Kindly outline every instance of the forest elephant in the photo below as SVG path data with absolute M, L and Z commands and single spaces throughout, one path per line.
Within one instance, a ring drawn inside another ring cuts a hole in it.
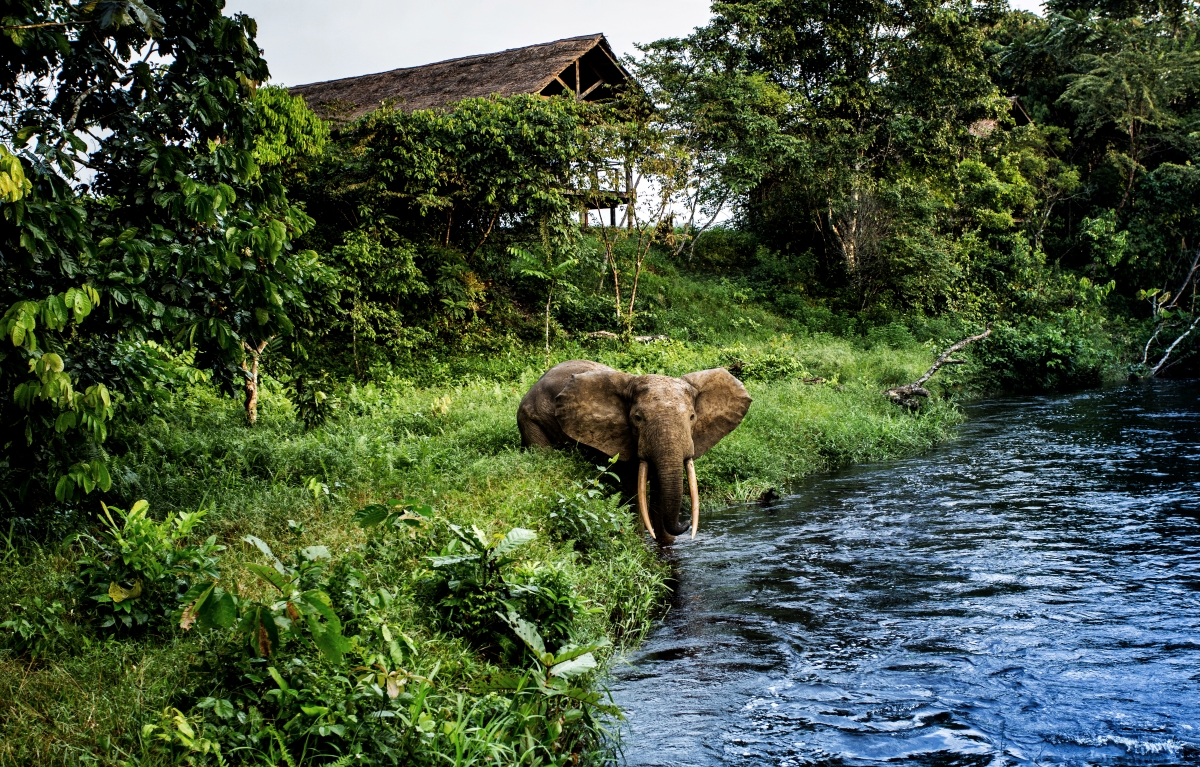
M 618 473 L 628 498 L 636 466 L 636 494 L 639 516 L 651 535 L 661 544 L 668 545 L 689 528 L 679 518 L 685 472 L 691 501 L 691 531 L 694 539 L 699 521 L 699 498 L 694 462 L 741 423 L 752 401 L 741 382 L 723 368 L 703 370 L 677 378 L 659 375 L 631 375 L 585 359 L 560 363 L 545 373 L 523 398 L 518 409 L 518 424 L 524 446 L 565 446 L 577 443 L 593 448 L 608 456 L 619 456 Z M 648 500 L 648 484 L 653 487 L 652 506 Z

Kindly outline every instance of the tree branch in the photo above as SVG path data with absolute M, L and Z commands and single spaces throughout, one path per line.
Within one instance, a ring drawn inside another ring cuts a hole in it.
M 1200 323 L 1200 315 L 1198 315 L 1187 329 L 1179 336 L 1175 340 L 1167 349 L 1155 367 L 1151 370 L 1150 375 L 1152 377 L 1156 376 L 1166 365 L 1171 354 L 1178 345 L 1193 332 Z
M 1200 246 L 1196 250 L 1196 255 L 1186 276 L 1183 282 L 1171 301 L 1165 308 L 1173 308 L 1177 307 L 1179 298 L 1186 292 L 1187 287 L 1200 266 Z
M 922 386 L 942 367 L 947 364 L 960 364 L 964 361 L 949 359 L 952 355 L 974 342 L 984 339 L 991 334 L 990 324 L 983 333 L 962 340 L 954 344 L 938 357 L 930 368 L 915 382 L 886 390 L 885 395 L 896 404 L 914 410 L 920 407 L 921 401 L 916 397 L 929 398 L 930 392 Z

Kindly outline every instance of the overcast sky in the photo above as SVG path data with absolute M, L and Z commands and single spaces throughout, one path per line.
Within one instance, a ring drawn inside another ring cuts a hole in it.
M 666 37 L 683 36 L 709 19 L 709 0 L 507 0 L 250 0 L 227 0 L 226 13 L 244 12 L 258 20 L 258 43 L 265 51 L 275 84 L 293 85 L 359 75 L 588 34 L 603 32 L 619 55 L 635 53 L 634 42 L 643 43 Z M 1040 0 L 1010 0 L 1017 7 L 1040 9 Z

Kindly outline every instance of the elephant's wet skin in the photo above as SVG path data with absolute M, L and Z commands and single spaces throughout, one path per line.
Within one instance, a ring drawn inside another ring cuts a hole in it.
M 550 369 L 524 396 L 518 410 L 518 424 L 524 446 L 564 447 L 576 444 L 590 447 L 610 457 L 619 456 L 617 470 L 626 497 L 636 497 L 639 513 L 648 531 L 660 544 L 669 545 L 690 528 L 694 539 L 698 525 L 699 503 L 694 461 L 740 424 L 752 401 L 742 384 L 722 367 L 696 372 L 677 378 L 658 375 L 631 375 L 588 360 L 569 360 Z M 679 521 L 685 476 L 691 502 L 691 523 Z

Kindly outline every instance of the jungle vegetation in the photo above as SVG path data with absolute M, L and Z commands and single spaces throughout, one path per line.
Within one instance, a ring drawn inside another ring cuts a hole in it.
M 599 468 L 575 453 L 521 452 L 514 421 L 517 400 L 550 363 L 583 356 L 632 371 L 678 374 L 723 365 L 745 380 L 756 403 L 742 427 L 696 464 L 707 503 L 752 501 L 818 470 L 921 450 L 953 433 L 956 394 L 1091 387 L 1111 378 L 1194 374 L 1200 253 L 1200 63 L 1196 4 L 1101 0 L 1054 0 L 1039 17 L 990 0 L 743 0 L 713 3 L 711 22 L 686 37 L 649 42 L 625 62 L 641 87 L 606 105 L 530 97 L 474 99 L 437 113 L 385 107 L 349 125 L 327 125 L 270 79 L 250 17 L 224 15 L 221 0 L 6 0 L 0 22 L 0 410 L 0 764 L 343 764 L 602 763 L 611 758 L 616 717 L 598 685 L 604 662 L 645 635 L 670 588 L 670 569 L 646 544 Z M 913 413 L 894 407 L 881 390 L 916 379 L 941 349 L 988 326 L 993 332 L 934 380 L 936 397 Z M 639 182 L 637 205 L 586 215 L 625 169 Z

